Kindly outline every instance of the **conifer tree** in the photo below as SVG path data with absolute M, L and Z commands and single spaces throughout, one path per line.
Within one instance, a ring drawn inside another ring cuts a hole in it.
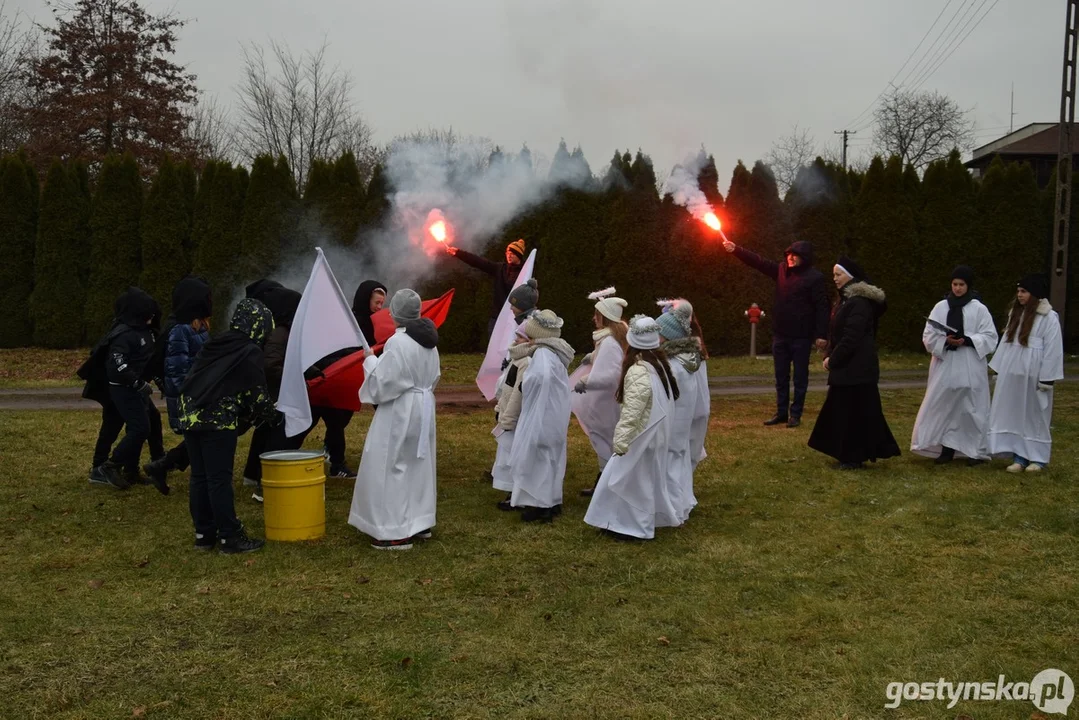
M 30 311 L 30 298 L 33 288 L 37 193 L 36 177 L 27 172 L 28 167 L 21 155 L 12 155 L 0 162 L 0 256 L 4 259 L 0 266 L 0 307 L 5 308 L 0 315 L 0 347 L 11 348 L 29 345 L 32 340 L 32 327 Z
M 170 158 L 166 157 L 154 178 L 144 205 L 141 226 L 142 252 L 142 272 L 138 285 L 157 300 L 162 309 L 163 320 L 170 315 L 172 290 L 176 283 L 188 273 L 190 265 L 184 249 L 189 237 L 189 224 L 188 203 L 182 178 L 183 170 L 177 167 Z
M 31 298 L 31 314 L 34 327 L 34 341 L 36 345 L 53 348 L 73 348 L 84 341 L 84 318 L 83 309 L 86 297 L 85 258 L 89 253 L 89 203 L 79 167 L 65 165 L 56 159 L 49 168 L 42 193 L 34 261 L 34 289 Z
M 90 220 L 91 238 L 90 277 L 85 308 L 86 333 L 88 339 L 100 337 L 108 330 L 112 323 L 115 299 L 129 287 L 138 284 L 141 271 L 141 240 L 139 227 L 142 208 L 142 184 L 139 167 L 132 155 L 117 156 L 113 155 L 106 158 L 101 170 L 93 200 Z

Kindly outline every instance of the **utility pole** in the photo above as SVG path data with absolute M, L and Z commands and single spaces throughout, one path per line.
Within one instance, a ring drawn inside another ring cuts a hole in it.
M 847 155 L 849 135 L 856 134 L 857 131 L 841 130 L 843 131 L 834 131 L 834 134 L 842 135 L 842 164 L 845 171 L 847 168 Z
M 1072 131 L 1075 115 L 1076 65 L 1077 39 L 1077 14 L 1079 10 L 1079 0 L 1067 0 L 1065 37 L 1062 78 L 1061 104 L 1053 244 L 1051 263 L 1052 269 L 1050 280 L 1051 284 L 1050 301 L 1060 317 L 1063 326 L 1065 318 L 1068 274 L 1067 270 L 1073 165 L 1072 160 Z
M 1011 97 L 1010 116 L 1010 120 L 1009 135 L 1014 131 L 1014 119 L 1015 115 L 1014 106 L 1014 81 L 1011 87 Z

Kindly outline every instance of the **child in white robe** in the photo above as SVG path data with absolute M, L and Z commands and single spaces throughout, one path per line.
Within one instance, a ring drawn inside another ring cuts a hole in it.
M 349 516 L 349 523 L 372 538 L 372 548 L 383 550 L 411 550 L 414 540 L 430 538 L 436 515 L 436 442 L 434 389 L 440 377 L 440 362 L 437 347 L 438 334 L 432 320 L 420 317 L 421 299 L 413 290 L 404 289 L 395 293 L 388 306 L 397 329 L 386 342 L 381 357 L 370 356 L 364 359 L 365 378 L 359 392 L 361 403 L 377 406 L 365 443 Z

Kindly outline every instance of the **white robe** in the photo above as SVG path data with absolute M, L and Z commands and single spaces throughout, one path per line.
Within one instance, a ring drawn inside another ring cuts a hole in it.
M 355 485 L 348 523 L 377 540 L 395 540 L 406 539 L 435 525 L 436 503 L 436 441 L 434 388 L 441 376 L 438 349 L 424 348 L 400 329 L 386 343 L 381 357 L 369 357 L 364 360 L 365 380 L 359 392 L 361 403 L 378 405 L 365 440 L 363 454 Z
M 493 480 L 492 485 L 494 489 L 506 492 L 512 492 L 513 488 L 511 473 L 510 457 L 514 441 L 515 431 L 504 429 L 497 425 L 492 434 L 496 436 L 497 448 L 496 457 L 491 472 Z
M 600 477 L 584 519 L 586 523 L 592 526 L 643 539 L 653 539 L 656 527 L 671 526 L 677 523 L 677 512 L 672 505 L 667 488 L 667 449 L 670 433 L 670 403 L 656 372 L 650 365 L 646 365 L 650 378 L 652 398 L 651 409 L 646 427 L 631 443 L 625 455 L 612 457 Z
M 1055 381 L 1063 379 L 1063 348 L 1059 317 L 1045 302 L 1046 314 L 1036 315 L 1026 348 L 1018 343 L 1018 331 L 1015 342 L 1009 342 L 1005 336 L 993 357 L 990 366 L 997 374 L 990 412 L 989 449 L 992 456 L 1007 457 L 1016 454 L 1032 462 L 1048 464 L 1051 452 L 1051 436 L 1050 427 L 1053 405 L 1053 390 L 1041 391 L 1037 389 L 1038 382 Z
M 570 392 L 566 367 L 553 351 L 539 346 L 532 356 L 521 383 L 522 404 L 514 435 L 509 461 L 512 486 L 511 504 L 517 507 L 551 508 L 562 503 L 563 485 L 567 460 L 567 445 L 570 416 Z
M 575 393 L 572 399 L 572 410 L 586 434 L 597 457 L 600 470 L 604 468 L 611 457 L 614 432 L 619 416 L 619 405 L 615 398 L 620 381 L 624 354 L 621 346 L 615 337 L 609 335 L 601 340 L 594 353 L 591 365 L 582 366 L 576 370 L 570 380 L 571 391 L 580 380 L 587 380 L 587 392 L 583 394 Z
M 957 456 L 975 459 L 989 459 L 988 440 L 990 393 L 986 359 L 997 345 L 998 337 L 990 312 L 980 301 L 973 299 L 963 307 L 964 334 L 973 341 L 973 347 L 965 345 L 954 351 L 947 350 L 946 333 L 927 323 L 923 331 L 923 344 L 932 357 L 929 370 L 927 388 L 912 433 L 911 452 L 928 457 L 938 457 L 944 446 L 953 449 Z M 942 299 L 932 310 L 929 319 L 947 325 L 948 301 Z
M 680 390 L 679 398 L 672 403 L 667 461 L 668 492 L 673 506 L 677 514 L 677 521 L 679 525 L 685 522 L 696 503 L 693 490 L 692 424 L 697 411 L 698 397 L 698 385 L 696 376 L 702 369 L 690 373 L 676 357 L 671 357 L 670 364 L 675 380 Z
M 710 417 L 711 395 L 706 362 L 703 360 L 695 376 L 697 399 L 691 430 L 691 458 L 694 471 L 700 462 L 707 458 L 705 443 Z

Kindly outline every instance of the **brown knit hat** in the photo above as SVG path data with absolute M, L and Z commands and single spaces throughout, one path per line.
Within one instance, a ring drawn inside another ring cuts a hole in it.
M 532 313 L 522 326 L 522 330 L 529 338 L 534 340 L 546 338 L 560 338 L 563 320 L 550 310 L 540 310 Z

